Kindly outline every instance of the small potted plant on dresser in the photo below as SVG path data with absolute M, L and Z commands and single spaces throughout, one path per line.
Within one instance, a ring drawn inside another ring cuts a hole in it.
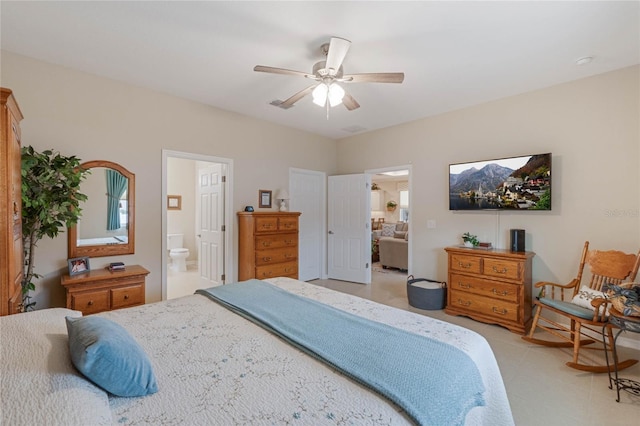
M 394 212 L 397 206 L 397 204 L 395 201 L 391 200 L 386 203 L 387 211 Z
M 477 247 L 479 244 L 479 240 L 478 240 L 476 235 L 473 235 L 468 232 L 465 232 L 462 236 L 463 241 L 465 247 L 470 247 L 468 248 Z

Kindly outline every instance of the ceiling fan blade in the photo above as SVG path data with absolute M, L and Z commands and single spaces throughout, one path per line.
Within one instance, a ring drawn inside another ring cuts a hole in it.
M 336 37 L 331 37 L 330 43 L 327 54 L 325 68 L 334 70 L 333 76 L 337 73 L 349 49 L 351 42 L 345 39 Z
M 289 98 L 282 102 L 277 104 L 271 103 L 274 105 L 284 109 L 288 109 L 295 105 L 294 104 L 305 96 L 311 93 L 318 84 L 314 84 L 296 93 Z
M 314 78 L 315 76 L 309 74 L 304 72 L 273 67 L 258 65 L 254 67 L 254 71 L 259 72 L 272 73 L 276 74 L 291 75 L 296 75 L 310 78 Z
M 354 110 L 360 107 L 359 103 L 349 94 L 347 93 L 346 92 L 342 100 L 342 101 L 346 108 L 350 111 Z
M 361 74 L 354 74 L 344 75 L 339 81 L 351 82 L 355 83 L 366 82 L 389 83 L 402 83 L 404 79 L 404 73 L 363 73 Z

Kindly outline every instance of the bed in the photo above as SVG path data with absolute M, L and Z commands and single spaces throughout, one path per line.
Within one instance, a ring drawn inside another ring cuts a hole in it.
M 83 377 L 71 364 L 65 317 L 80 317 L 82 313 L 62 308 L 54 308 L 0 318 L 1 356 L 1 424 L 27 424 L 94 425 L 111 424 L 192 424 L 196 425 L 267 424 L 333 425 L 337 424 L 398 425 L 415 423 L 400 406 L 286 342 L 262 328 L 202 295 L 197 294 L 177 299 L 98 314 L 123 326 L 143 348 L 153 365 L 159 391 L 149 396 L 128 398 L 110 395 Z M 483 386 L 483 405 L 474 407 L 464 414 L 464 425 L 513 425 L 513 419 L 498 365 L 486 340 L 475 332 L 427 317 L 289 278 L 265 280 L 279 288 L 351 314 L 455 346 L 470 357 L 477 367 Z M 429 354 L 424 354 L 424 362 L 429 363 Z M 399 371 L 403 366 L 389 366 Z

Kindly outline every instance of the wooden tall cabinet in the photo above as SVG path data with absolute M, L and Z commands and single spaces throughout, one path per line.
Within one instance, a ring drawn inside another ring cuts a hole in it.
M 448 247 L 448 280 L 446 313 L 453 315 L 465 315 L 478 321 L 500 325 L 516 333 L 525 334 L 532 320 L 532 260 L 536 253 L 531 252 L 515 252 L 500 249 L 486 250 L 455 247 Z
M 20 121 L 24 118 L 10 89 L 0 88 L 1 115 L 0 124 L 1 141 L 0 148 L 0 316 L 18 313 L 21 309 L 22 300 L 21 291 L 21 282 L 23 274 L 22 216 L 21 191 L 21 154 Z
M 298 279 L 298 221 L 301 213 L 297 212 L 238 212 L 239 226 L 239 239 L 238 280 L 242 281 L 254 278 L 261 279 L 283 276 Z

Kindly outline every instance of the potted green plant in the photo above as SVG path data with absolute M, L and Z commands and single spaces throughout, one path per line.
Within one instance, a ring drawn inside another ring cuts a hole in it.
M 462 236 L 463 241 L 465 246 L 470 247 L 477 247 L 479 244 L 479 240 L 478 240 L 476 235 L 473 235 L 468 232 L 465 232 Z
M 22 201 L 22 224 L 24 259 L 24 270 L 22 282 L 23 310 L 32 310 L 35 304 L 31 299 L 29 292 L 35 290 L 34 278 L 41 278 L 34 271 L 35 248 L 39 240 L 46 236 L 50 238 L 56 237 L 62 228 L 76 224 L 81 214 L 80 202 L 87 199 L 86 195 L 80 193 L 80 183 L 90 171 L 80 168 L 80 160 L 74 156 L 68 157 L 62 156 L 57 152 L 50 150 L 46 150 L 41 153 L 36 152 L 31 146 L 24 146 L 21 153 Z
M 387 202 L 386 205 L 388 211 L 395 211 L 396 207 L 397 207 L 397 203 L 395 201 L 391 200 Z

